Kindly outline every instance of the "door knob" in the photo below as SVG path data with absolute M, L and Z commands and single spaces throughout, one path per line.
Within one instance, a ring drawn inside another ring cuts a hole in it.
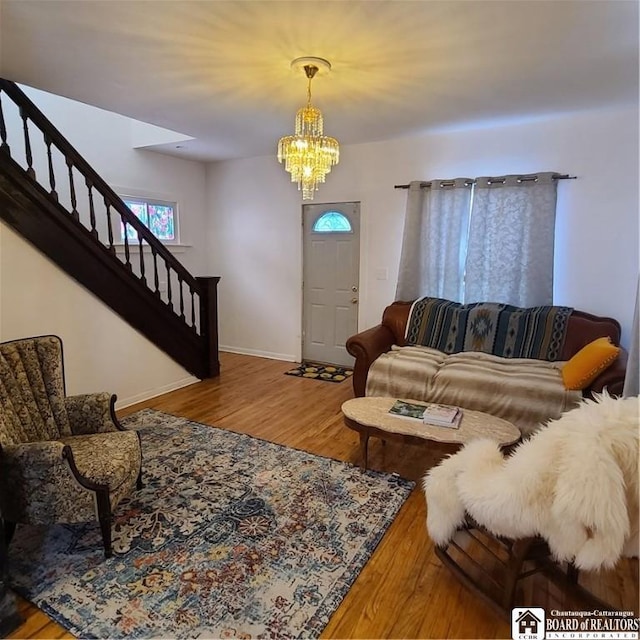
M 358 299 L 354 297 L 354 298 L 351 299 L 351 303 L 354 304 L 356 304 L 358 301 Z

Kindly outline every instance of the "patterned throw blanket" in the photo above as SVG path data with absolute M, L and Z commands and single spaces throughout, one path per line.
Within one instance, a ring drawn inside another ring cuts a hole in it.
M 416 301 L 411 310 L 405 338 L 408 344 L 433 348 L 448 354 L 470 351 L 480 351 L 507 358 L 529 358 L 541 360 L 555 361 L 560 359 L 565 339 L 568 319 L 574 309 L 568 307 L 550 306 L 523 308 L 497 303 L 474 303 L 465 305 L 443 299 L 426 297 Z

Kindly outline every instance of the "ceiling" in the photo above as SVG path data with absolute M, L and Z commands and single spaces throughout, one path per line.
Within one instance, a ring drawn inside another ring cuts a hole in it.
M 313 103 L 324 111 L 325 133 L 346 144 L 383 140 L 435 130 L 508 121 L 638 101 L 638 1 L 619 0 L 335 0 L 331 1 L 219 0 L 0 0 L 0 76 L 192 136 L 195 140 L 165 146 L 163 151 L 207 161 L 272 154 L 280 137 L 292 133 L 295 111 L 306 102 L 306 80 L 301 71 L 290 70 L 290 60 L 300 56 L 319 56 L 331 61 L 332 72 L 313 81 Z

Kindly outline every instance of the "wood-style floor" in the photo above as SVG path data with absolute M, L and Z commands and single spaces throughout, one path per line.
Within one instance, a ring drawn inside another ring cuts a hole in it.
M 426 507 L 423 494 L 418 484 L 322 634 L 322 638 L 511 638 L 509 621 L 494 612 L 475 595 L 466 590 L 438 561 L 425 527 Z M 359 448 L 357 435 L 343 425 L 340 409 L 342 403 L 353 396 L 350 380 L 337 384 L 282 375 L 293 366 L 289 363 L 223 352 L 220 376 L 136 405 L 119 413 L 123 416 L 142 408 L 149 407 L 206 424 L 252 435 L 278 443 L 357 464 Z M 416 481 L 443 455 L 429 446 L 414 446 L 371 439 L 369 447 L 369 467 L 397 474 Z M 622 561 L 614 571 L 587 576 L 585 583 L 607 601 L 622 609 L 638 611 L 638 559 Z M 9 638 L 73 638 L 70 634 L 29 603 L 19 599 L 19 606 L 26 621 Z M 522 605 L 563 609 L 567 601 L 560 590 L 540 576 L 526 578 Z

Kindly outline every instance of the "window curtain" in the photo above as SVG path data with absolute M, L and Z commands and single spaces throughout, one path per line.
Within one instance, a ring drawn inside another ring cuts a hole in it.
M 549 305 L 553 304 L 553 263 L 557 182 L 552 171 L 528 176 L 513 175 L 496 178 L 476 178 L 471 215 L 465 273 L 465 302 L 492 301 L 525 307 Z
M 467 230 L 473 180 L 460 178 L 455 180 L 433 181 L 427 186 L 420 182 L 411 182 L 409 187 L 396 297 L 397 300 L 412 300 L 424 296 L 437 297 L 455 301 L 463 301 L 463 279 Z

